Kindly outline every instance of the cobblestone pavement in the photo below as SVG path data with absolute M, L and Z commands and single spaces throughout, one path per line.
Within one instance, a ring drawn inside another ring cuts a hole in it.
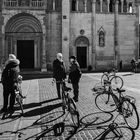
M 20 111 L 18 107 L 16 107 L 16 111 L 10 119 L 0 120 L 0 140 L 40 140 L 38 139 L 47 140 L 65 140 L 67 137 L 71 140 L 94 140 L 104 129 L 97 129 L 97 125 L 103 126 L 109 124 L 117 114 L 117 112 L 112 114 L 100 112 L 97 108 L 95 104 L 95 96 L 91 90 L 95 84 L 100 82 L 101 74 L 83 74 L 80 83 L 80 90 L 79 101 L 77 104 L 78 110 L 80 114 L 81 125 L 76 134 L 73 136 L 71 132 L 75 129 L 72 126 L 72 121 L 70 115 L 67 116 L 63 114 L 61 105 L 61 100 L 58 101 L 55 86 L 51 82 L 52 78 L 32 79 L 23 81 L 22 87 L 23 93 L 27 97 L 24 101 L 24 117 L 20 117 Z M 140 74 L 122 73 L 118 73 L 123 77 L 124 81 L 124 87 L 126 90 L 128 95 L 135 97 L 137 101 L 136 103 L 137 109 L 140 115 L 140 85 L 139 87 L 140 79 Z M 54 124 L 64 121 L 66 126 L 64 132 L 62 136 L 55 137 L 53 132 L 53 128 Z M 140 127 L 135 132 L 135 140 L 140 140 Z M 93 124 L 93 125 L 89 127 L 85 127 L 84 123 L 91 122 L 96 119 L 94 118 L 98 118 Z M 2 98 L 2 86 L 0 85 L 0 102 L 1 108 L 3 103 Z M 115 122 L 125 122 L 120 115 Z M 130 133 L 129 130 L 126 134 L 126 140 L 127 140 L 127 137 L 130 137 Z M 13 134 L 12 131 L 17 132 Z M 18 133 L 22 131 L 22 134 Z

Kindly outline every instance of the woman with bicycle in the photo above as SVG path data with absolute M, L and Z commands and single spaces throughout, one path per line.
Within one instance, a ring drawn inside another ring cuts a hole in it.
M 81 73 L 82 75 L 79 64 L 77 61 L 75 56 L 72 56 L 68 59 L 70 59 L 70 67 L 69 74 L 69 78 L 68 82 L 69 80 L 72 84 L 74 93 L 74 97 L 73 98 L 75 102 L 78 102 L 79 90 L 79 81 L 81 77 Z
M 5 63 L 5 67 L 2 73 L 1 82 L 2 80 L 3 90 L 3 94 L 4 102 L 2 110 L 1 108 L 1 113 L 4 113 L 8 111 L 9 113 L 13 113 L 14 111 L 15 95 L 15 90 L 17 87 L 18 78 L 19 72 L 19 66 L 20 62 L 16 57 L 14 54 L 9 54 L 9 58 Z M 8 106 L 8 100 L 10 96 L 10 100 L 9 107 Z

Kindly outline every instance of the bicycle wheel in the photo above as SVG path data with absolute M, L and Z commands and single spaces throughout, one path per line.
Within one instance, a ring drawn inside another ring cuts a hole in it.
M 97 95 L 95 99 L 95 103 L 99 110 L 103 111 L 104 112 L 111 112 L 115 111 L 117 107 L 116 106 L 113 98 L 112 95 L 109 94 L 104 92 L 105 93 L 99 94 Z
M 123 126 L 122 127 L 118 127 L 112 130 L 111 129 L 104 133 L 99 140 L 134 140 L 135 134 L 133 130 L 133 129 Z
M 139 116 L 135 105 L 129 101 L 127 101 L 127 100 L 123 102 L 122 106 L 123 116 L 126 123 L 129 127 L 135 130 L 136 129 L 139 127 Z
M 118 88 L 121 89 L 123 87 L 123 83 L 124 83 L 122 78 L 118 76 L 113 76 L 115 77 L 112 77 L 110 81 L 111 83 L 112 89 L 115 90 Z
M 104 86 L 104 80 L 108 80 L 107 81 L 109 80 L 108 75 L 104 73 L 101 77 L 101 85 Z
M 77 110 L 76 104 L 73 99 L 72 100 L 69 96 L 68 101 L 69 99 L 68 104 L 69 104 L 68 107 L 68 111 L 70 112 L 71 116 L 74 126 L 79 127 L 80 122 L 79 117 L 79 112 Z

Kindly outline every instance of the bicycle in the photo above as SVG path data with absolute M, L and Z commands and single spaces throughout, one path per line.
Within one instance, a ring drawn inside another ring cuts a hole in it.
M 124 126 L 120 126 L 116 123 L 114 121 L 110 124 L 105 126 L 97 126 L 97 129 L 104 129 L 104 131 L 93 140 L 108 140 L 106 139 L 111 140 L 134 140 L 135 136 L 135 134 L 132 128 L 131 128 Z
M 113 71 L 103 73 L 103 75 L 101 77 L 101 84 L 104 85 L 104 80 L 105 80 L 109 81 L 107 80 L 111 81 L 111 84 L 114 91 L 116 88 L 120 88 L 121 89 L 122 88 L 124 83 L 122 78 L 121 77 L 116 75 L 116 73 L 119 71 L 115 69 L 111 70 Z
M 66 87 L 65 82 L 64 80 L 60 81 L 55 81 L 58 82 L 59 82 L 61 87 L 60 89 L 61 89 L 62 104 L 62 108 L 64 115 L 66 110 L 69 114 L 70 113 L 73 123 L 76 127 L 79 127 L 80 124 L 79 121 L 80 123 L 79 118 L 79 113 L 77 109 L 75 101 L 71 98 L 69 94 L 70 94 L 71 89 L 72 90 L 70 87 Z M 68 115 L 67 113 L 66 117 Z
M 135 104 L 135 98 L 134 98 L 130 96 L 125 96 L 121 93 L 125 92 L 125 90 L 117 88 L 118 89 L 116 89 L 119 94 L 119 96 L 115 95 L 113 92 L 113 91 L 111 87 L 111 83 L 110 81 L 106 81 L 106 83 L 104 83 L 109 85 L 109 87 L 108 91 L 104 91 L 103 93 L 99 94 L 95 97 L 95 103 L 99 110 L 103 111 L 104 112 L 112 112 L 116 110 L 118 111 L 120 115 L 122 115 L 127 125 L 133 129 L 137 129 L 139 126 L 139 117 Z

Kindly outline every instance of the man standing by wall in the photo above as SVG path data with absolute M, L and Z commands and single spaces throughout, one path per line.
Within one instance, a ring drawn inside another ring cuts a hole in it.
M 79 91 L 79 81 L 81 77 L 81 73 L 82 75 L 79 64 L 77 61 L 75 56 L 71 56 L 70 59 L 70 66 L 69 75 L 69 79 L 72 84 L 74 93 L 74 97 L 73 98 L 75 101 L 76 103 L 78 101 Z
M 63 60 L 63 55 L 60 53 L 57 54 L 57 59 L 53 61 L 53 77 L 56 81 L 56 86 L 57 90 L 58 98 L 61 99 L 60 90 L 60 81 L 64 80 L 65 78 L 66 80 L 66 71 L 65 66 Z

